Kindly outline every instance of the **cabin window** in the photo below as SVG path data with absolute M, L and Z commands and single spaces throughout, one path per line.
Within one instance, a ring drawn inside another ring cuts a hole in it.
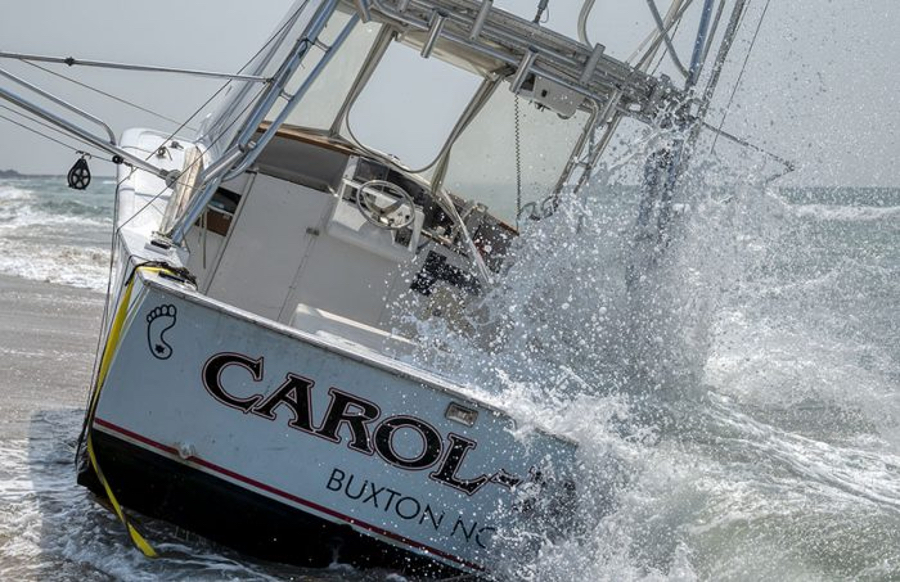
M 525 99 L 513 95 L 506 85 L 500 87 L 454 145 L 444 187 L 464 198 L 473 199 L 485 204 L 495 216 L 511 224 L 515 224 L 517 211 L 517 186 L 516 123 L 515 100 L 519 101 L 518 137 L 519 163 L 521 170 L 522 206 L 532 202 L 539 204 L 551 195 L 590 116 L 583 111 L 579 111 L 569 119 L 562 119 L 553 111 L 539 108 Z
M 381 25 L 374 23 L 356 25 L 344 43 L 309 89 L 286 121 L 287 125 L 325 130 L 331 127 L 356 77 L 378 36 Z M 308 75 L 319 62 L 323 54 L 320 49 L 315 48 L 304 62 L 302 67 L 291 81 L 287 89 L 288 94 L 296 91 Z M 332 16 L 322 35 L 323 42 L 328 45 L 332 44 L 349 19 L 349 14 L 338 11 Z M 283 102 L 268 114 L 270 121 L 280 112 Z
M 363 146 L 394 157 L 407 167 L 414 170 L 423 170 L 433 163 L 480 85 L 481 78 L 433 57 L 426 59 L 421 57 L 417 50 L 395 42 L 388 47 L 379 65 L 351 108 L 347 122 L 347 127 L 352 137 Z

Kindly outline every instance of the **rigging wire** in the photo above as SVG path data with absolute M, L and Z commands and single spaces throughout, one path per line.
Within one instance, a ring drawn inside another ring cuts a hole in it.
M 179 126 L 179 130 L 186 128 L 197 132 L 197 128 L 191 127 L 180 121 L 164 115 L 134 102 L 125 99 L 53 70 L 26 59 L 16 59 L 21 62 L 98 94 L 163 120 Z M 293 21 L 287 18 L 280 28 L 273 33 L 270 37 L 247 61 L 239 70 L 238 74 L 242 73 Z M 234 79 L 230 79 L 225 85 L 231 83 Z M 299 10 L 303 11 L 307 2 Z M 204 105 L 209 104 L 210 98 Z M 188 121 L 196 115 L 196 112 Z M 214 95 L 220 93 L 217 91 Z
M 68 149 L 77 154 L 86 154 L 90 155 L 92 159 L 96 159 L 104 162 L 113 163 L 112 161 L 102 157 L 96 156 L 75 147 L 39 130 L 22 123 L 0 113 L 0 118 L 8 122 Z M 55 130 L 52 126 L 44 124 L 39 121 L 28 117 L 10 108 L 0 105 L 4 109 L 8 110 L 31 121 L 48 127 Z
M 66 137 L 71 137 L 69 134 L 54 126 L 34 117 L 5 105 L 0 104 L 0 108 L 29 121 Z M 39 135 L 48 139 L 52 138 L 48 135 L 34 131 Z M 62 144 L 74 151 L 79 151 L 73 146 Z M 31 130 L 31 128 L 18 124 L 21 127 Z M 3 118 L 14 123 L 16 122 L 6 117 Z M 57 143 L 61 143 L 59 140 L 53 140 Z M 100 156 L 91 156 L 95 158 Z
M 296 23 L 298 17 L 306 8 L 310 0 L 305 0 L 294 12 L 292 17 L 286 18 L 282 24 L 269 38 L 238 70 L 238 74 L 242 73 L 288 28 Z M 191 116 L 166 138 L 163 143 L 170 141 L 196 116 L 220 94 L 233 83 L 235 79 L 229 79 L 201 105 L 197 108 Z M 264 89 L 272 84 L 270 80 L 262 84 L 256 94 L 232 120 L 226 127 L 226 131 L 223 131 L 209 143 L 209 148 L 220 140 L 223 135 L 244 115 L 249 108 L 262 94 Z M 203 158 L 199 157 L 194 164 Z M 145 159 L 149 160 L 151 154 Z
M 209 145 L 211 147 L 228 132 L 227 130 L 231 128 L 255 102 L 258 97 L 262 94 L 263 88 L 262 86 L 257 93 L 232 120 L 226 127 L 226 131 L 220 133 Z M 120 226 L 116 230 L 116 235 L 128 224 L 149 207 L 167 191 L 171 186 L 166 184 L 159 192 L 148 201 L 136 212 Z M 183 171 L 182 175 L 188 170 L 193 168 L 197 164 L 201 162 L 203 158 L 200 156 L 195 160 Z M 173 185 L 189 185 L 182 182 L 180 176 L 175 181 Z M 148 156 L 148 158 L 153 155 L 157 152 L 151 152 Z
M 658 60 L 651 72 L 651 75 L 655 76 L 663 62 L 665 61 L 666 57 L 666 53 L 664 50 L 659 56 Z M 670 38 L 674 41 L 680 28 L 680 26 L 683 21 L 682 19 L 678 19 L 675 24 L 671 31 Z
M 725 108 L 710 149 L 710 153 L 714 152 L 719 135 L 726 120 L 737 91 L 739 87 L 748 64 L 749 60 L 768 10 L 771 0 L 766 0 L 765 4 L 747 52 L 744 59 L 742 66 Z
M 177 120 L 130 101 L 87 84 L 76 79 L 53 70 L 28 60 L 19 60 L 23 63 L 43 71 L 49 74 L 65 80 L 81 87 L 125 105 L 129 106 L 135 109 L 151 115 L 162 120 L 178 125 L 180 122 Z
M 177 125 L 177 129 L 167 137 L 164 143 L 169 141 L 185 128 L 195 131 L 198 130 L 188 124 L 235 80 L 230 79 L 225 83 L 207 99 L 183 122 L 166 116 L 140 105 L 117 96 L 35 63 L 24 59 L 17 59 L 23 63 L 118 102 Z M 243 72 L 267 47 L 271 45 L 286 28 L 294 22 L 290 17 L 269 38 L 245 63 L 237 73 Z M 149 160 L 155 152 L 150 152 L 144 160 Z M 307 1 L 299 8 L 300 12 L 306 7 Z M 81 151 L 71 146 L 65 145 L 74 151 Z M 249 103 L 253 103 L 259 92 Z M 245 112 L 247 108 L 245 107 L 241 114 Z M 41 137 L 47 137 L 40 133 Z
M 667 31 L 666 26 L 661 16 L 654 0 L 646 0 L 648 6 L 655 22 L 662 40 L 665 44 L 669 55 L 674 65 L 683 76 L 688 77 L 689 73 L 679 59 L 677 52 Z
M 519 216 L 522 211 L 522 175 L 521 152 L 521 130 L 520 99 L 517 95 L 514 95 L 514 118 L 515 154 L 516 176 L 516 225 L 518 230 L 519 224 Z
M 78 152 L 77 148 L 63 142 L 49 135 L 43 133 L 36 129 L 30 127 L 13 119 L 2 114 L 0 114 L 0 119 L 4 120 L 19 127 L 35 134 L 43 138 L 56 143 L 70 150 Z
M 118 196 L 116 196 L 113 227 L 112 246 L 110 256 L 109 273 L 106 304 L 104 312 L 108 312 L 109 307 L 112 275 L 114 267 L 113 257 L 116 237 L 124 227 L 141 214 L 165 193 L 170 188 L 168 184 L 148 201 L 127 220 L 118 227 Z M 168 142 L 212 101 L 217 96 L 231 84 L 234 80 L 228 80 L 185 120 L 163 143 Z M 260 86 L 257 93 L 229 123 L 226 127 L 209 145 L 210 147 L 218 142 L 256 101 L 262 93 L 267 84 Z M 255 52 L 239 70 L 239 73 L 245 70 L 289 25 L 293 23 L 293 19 L 288 18 L 282 26 L 271 35 L 269 39 Z M 137 170 L 132 166 L 130 172 L 116 184 L 116 191 L 126 181 L 132 177 Z M 199 156 L 187 169 L 191 168 L 203 159 Z M 304 10 L 308 2 L 304 2 L 298 11 Z M 148 160 L 156 152 L 150 152 L 146 159 Z M 174 183 L 181 184 L 180 177 Z M 102 340 L 102 329 L 100 335 Z

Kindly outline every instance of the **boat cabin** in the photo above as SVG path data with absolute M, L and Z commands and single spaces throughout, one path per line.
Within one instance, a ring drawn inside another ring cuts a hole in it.
M 186 267 L 197 279 L 198 290 L 213 298 L 283 324 L 356 343 L 377 351 L 408 353 L 416 336 L 414 323 L 437 315 L 456 325 L 465 325 L 459 316 L 463 309 L 502 273 L 503 260 L 523 221 L 551 213 L 586 151 L 587 136 L 598 126 L 602 109 L 595 100 L 539 74 L 530 44 L 506 49 L 516 58 L 533 61 L 520 66 L 453 40 L 450 17 L 434 11 L 425 31 L 407 21 L 418 13 L 410 9 L 391 18 L 386 11 L 364 23 L 354 3 L 339 2 L 327 18 L 303 65 L 287 82 L 281 102 L 275 101 L 249 139 L 253 159 L 203 191 L 183 179 L 169 202 L 160 232 L 170 233 L 186 252 Z M 205 138 L 194 155 L 203 169 L 194 176 L 198 182 L 227 152 L 221 144 L 234 137 L 235 120 L 247 121 L 239 112 L 255 101 L 259 88 L 247 83 L 222 105 L 220 117 L 207 121 Z M 576 44 L 549 31 L 528 29 L 533 41 Z M 282 26 L 308 26 L 309 9 L 302 6 Z M 192 214 L 192 204 L 208 198 L 202 211 Z M 479 11 L 469 6 L 475 27 Z

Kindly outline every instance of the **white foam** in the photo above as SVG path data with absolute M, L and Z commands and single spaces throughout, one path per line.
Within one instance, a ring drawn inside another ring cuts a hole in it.
M 109 251 L 103 248 L 60 246 L 52 246 L 42 247 L 32 244 L 0 238 L 0 272 L 28 279 L 102 291 L 107 287 Z
M 0 188 L 0 273 L 36 280 L 98 290 L 106 289 L 108 250 L 98 243 L 104 239 L 111 226 L 111 218 L 81 213 L 83 203 L 52 191 L 44 194 L 17 184 L 1 183 Z M 90 206 L 83 205 L 87 213 L 93 210 Z M 47 211 L 43 208 L 57 208 L 58 212 Z M 65 212 L 76 209 L 76 215 Z
M 869 222 L 896 219 L 900 216 L 900 207 L 853 206 L 816 204 L 789 204 L 788 206 L 794 215 L 804 218 L 811 218 L 824 221 L 861 222 Z

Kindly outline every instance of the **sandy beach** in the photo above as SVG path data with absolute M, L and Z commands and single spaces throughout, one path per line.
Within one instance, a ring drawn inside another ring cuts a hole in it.
M 26 436 L 32 415 L 40 410 L 83 408 L 87 396 L 103 305 L 103 294 L 92 291 L 0 275 L 0 392 L 3 396 L 0 406 L 0 438 L 7 439 Z

